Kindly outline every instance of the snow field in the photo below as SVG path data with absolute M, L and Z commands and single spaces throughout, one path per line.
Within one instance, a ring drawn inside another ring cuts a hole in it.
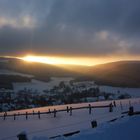
M 96 120 L 98 124 L 99 125 L 103 123 L 122 116 L 121 112 L 128 111 L 130 102 L 134 107 L 135 111 L 140 111 L 140 100 L 138 97 L 137 99 L 117 100 L 116 102 L 117 106 L 112 113 L 110 111 L 109 113 L 109 108 L 93 108 L 91 114 L 89 114 L 89 109 L 85 109 L 73 110 L 72 112 L 72 116 L 70 116 L 70 114 L 65 111 L 66 112 L 57 112 L 56 114 L 56 118 L 54 118 L 54 114 L 53 113 L 49 114 L 43 114 L 39 120 L 38 115 L 32 115 L 28 116 L 28 120 L 27 121 L 25 115 L 23 116 L 16 116 L 16 120 L 14 120 L 14 117 L 7 117 L 5 121 L 4 121 L 2 116 L 0 119 L 0 140 L 9 140 L 7 139 L 13 140 L 17 140 L 16 136 L 23 131 L 27 131 L 26 132 L 28 136 L 29 140 L 31 140 L 36 137 L 34 136 L 43 137 L 48 137 L 48 138 L 76 131 L 81 131 L 92 128 L 91 127 L 91 121 Z M 82 104 L 63 105 L 59 106 L 55 106 L 32 109 L 23 110 L 19 111 L 15 111 L 7 112 L 8 115 L 16 113 L 17 114 L 19 113 L 17 112 L 23 113 L 27 112 L 30 113 L 34 110 L 36 112 L 40 111 L 41 112 L 45 112 L 49 110 L 49 109 L 54 110 L 54 107 L 56 110 L 65 109 L 66 109 L 66 106 L 73 107 L 73 108 L 78 107 L 88 106 L 89 103 L 82 103 Z M 111 103 L 111 101 L 105 101 L 101 102 L 98 102 L 90 103 L 92 106 L 96 106 L 107 105 Z M 120 105 L 120 101 L 121 102 L 123 106 L 123 111 Z M 0 114 L 1 115 L 3 115 L 3 113 Z

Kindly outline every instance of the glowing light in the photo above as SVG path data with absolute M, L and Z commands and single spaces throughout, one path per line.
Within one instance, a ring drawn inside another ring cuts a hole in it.
M 22 58 L 24 60 L 30 62 L 37 62 L 49 64 L 59 65 L 63 64 L 62 65 L 66 64 L 69 65 L 84 65 L 88 66 L 97 64 L 99 63 L 94 60 L 93 62 L 91 58 L 85 58 L 79 57 L 81 58 L 77 57 L 79 58 L 69 57 L 71 58 L 67 57 L 51 57 L 47 56 L 49 57 L 41 56 L 36 56 L 28 55 L 30 56 L 26 56 Z
M 23 60 L 31 62 L 37 62 L 51 64 L 60 64 L 60 60 L 57 59 L 52 57 L 48 57 L 36 56 L 27 56 L 23 58 Z
M 48 64 L 59 65 L 61 66 L 66 65 L 76 65 L 91 66 L 99 64 L 102 64 L 110 62 L 125 60 L 140 60 L 140 57 L 129 57 L 131 56 L 127 57 L 116 57 L 112 56 L 98 58 L 96 57 L 97 58 L 89 57 L 63 57 L 47 56 L 39 56 L 30 55 L 26 56 L 21 58 L 21 57 L 19 58 L 25 61 L 32 62 L 36 62 Z

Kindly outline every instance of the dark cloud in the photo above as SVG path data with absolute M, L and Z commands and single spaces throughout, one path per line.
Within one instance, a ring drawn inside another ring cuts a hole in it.
M 67 55 L 74 56 L 89 56 L 93 56 L 116 55 L 122 53 L 138 55 L 140 51 L 139 43 L 138 39 L 140 34 L 140 7 L 139 9 L 140 1 L 138 0 L 119 0 L 115 1 L 111 0 L 58 0 L 21 0 L 23 1 L 15 0 L 1 0 L 0 3 L 0 54 L 5 54 L 9 55 L 14 54 L 20 54 L 30 52 L 41 54 Z

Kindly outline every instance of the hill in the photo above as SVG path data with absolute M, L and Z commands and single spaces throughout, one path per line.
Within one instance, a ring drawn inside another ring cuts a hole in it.
M 46 78 L 49 77 L 69 76 L 67 77 L 71 76 L 75 76 L 74 77 L 79 74 L 80 75 L 78 70 L 82 68 L 86 68 L 87 67 L 79 66 L 74 66 L 64 65 L 58 66 L 60 65 L 54 65 L 46 64 L 35 62 L 27 62 L 23 60 L 14 58 L 5 58 L 5 61 L 4 60 L 4 58 L 1 58 L 3 61 L 0 61 L 0 69 L 6 69 L 22 73 L 26 74 L 30 74 L 35 76 L 36 77 L 43 77 L 41 78 L 46 77 Z
M 91 77 L 92 78 L 96 81 L 97 84 L 107 85 L 123 87 L 140 87 L 140 78 L 139 74 L 140 70 L 140 61 L 121 61 L 119 62 L 114 62 L 106 64 L 99 65 L 94 67 L 90 69 Z
M 5 69 L 10 70 L 21 73 L 33 75 L 35 79 L 41 80 L 44 81 L 49 81 L 51 76 L 52 77 L 73 77 L 78 81 L 93 80 L 99 85 L 107 85 L 121 87 L 140 87 L 140 78 L 139 74 L 140 68 L 140 61 L 122 61 L 109 63 L 93 66 L 87 67 L 87 66 L 67 65 L 53 65 L 47 64 L 26 62 L 20 59 L 10 58 L 0 58 L 0 69 Z

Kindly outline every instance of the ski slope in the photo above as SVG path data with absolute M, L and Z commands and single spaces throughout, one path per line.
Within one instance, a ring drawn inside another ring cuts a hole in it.
M 138 99 L 134 99 L 118 100 L 116 101 L 117 107 L 115 108 L 114 106 L 113 111 L 114 112 L 109 112 L 109 108 L 93 108 L 91 114 L 89 114 L 89 109 L 85 108 L 86 109 L 73 110 L 72 112 L 72 116 L 70 116 L 70 114 L 65 111 L 61 112 L 57 112 L 55 119 L 53 113 L 49 114 L 42 114 L 39 120 L 38 115 L 29 115 L 27 121 L 25 115 L 21 116 L 16 116 L 16 120 L 15 121 L 13 116 L 9 117 L 8 116 L 5 121 L 2 116 L 0 119 L 0 140 L 17 140 L 16 136 L 20 133 L 24 131 L 27 133 L 29 140 L 40 140 L 39 136 L 40 137 L 44 137 L 47 139 L 51 137 L 60 136 L 61 136 L 68 133 L 76 131 L 83 131 L 87 130 L 91 128 L 91 121 L 96 120 L 98 124 L 99 125 L 100 125 L 113 119 L 122 117 L 123 116 L 128 115 L 121 112 L 128 111 L 130 104 L 133 106 L 135 111 L 140 111 L 140 98 L 136 98 Z M 47 107 L 32 109 L 17 111 L 13 111 L 6 113 L 9 115 L 28 112 L 29 113 L 36 112 L 40 111 L 41 112 L 45 112 L 49 110 L 49 108 L 52 112 L 54 109 L 58 110 L 62 109 L 66 109 L 67 106 L 75 108 L 78 107 L 82 107 L 87 106 L 90 104 L 88 103 L 84 103 L 80 104 L 64 105 L 59 106 L 55 106 Z M 112 102 L 110 101 L 102 101 L 104 102 L 99 102 L 89 103 L 93 106 L 97 106 L 108 105 Z M 120 102 L 122 103 L 123 108 L 121 107 Z M 1 115 L 3 115 L 3 113 L 0 114 Z M 38 137 L 39 139 L 36 138 Z

